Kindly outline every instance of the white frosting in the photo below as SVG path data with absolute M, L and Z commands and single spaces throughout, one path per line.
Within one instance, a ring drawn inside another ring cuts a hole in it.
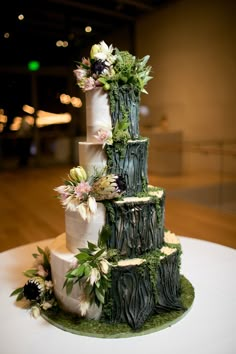
M 108 94 L 104 91 L 102 87 L 95 88 L 97 89 L 90 90 L 86 92 L 86 111 L 87 133 L 87 142 L 97 142 L 97 140 L 94 136 L 101 127 L 102 126 L 111 127 L 111 119 L 109 101 Z
M 88 174 L 90 173 L 93 174 L 94 170 L 94 168 L 100 171 L 101 170 L 107 165 L 107 157 L 105 152 L 101 144 L 88 142 L 79 142 L 79 164 L 85 169 Z
M 66 290 L 63 286 L 65 279 L 65 275 L 67 271 L 71 269 L 75 259 L 74 257 L 74 253 L 70 252 L 66 247 L 66 237 L 65 233 L 55 239 L 50 247 L 51 261 L 52 278 L 54 286 L 54 292 L 60 306 L 66 311 L 80 315 L 81 313 L 79 301 L 79 297 L 83 296 L 83 292 L 78 283 L 74 286 L 70 295 L 66 295 Z M 100 317 L 102 308 L 97 306 L 98 305 L 93 304 L 88 310 L 86 317 L 90 319 L 99 319 Z
M 74 253 L 78 252 L 78 248 L 83 248 L 87 247 L 87 240 L 97 245 L 98 239 L 98 235 L 105 223 L 105 206 L 101 203 L 97 202 L 97 209 L 96 213 L 91 215 L 90 221 L 84 220 L 77 211 L 73 211 L 67 210 L 65 212 L 65 221 L 66 241 L 66 245 L 69 251 Z

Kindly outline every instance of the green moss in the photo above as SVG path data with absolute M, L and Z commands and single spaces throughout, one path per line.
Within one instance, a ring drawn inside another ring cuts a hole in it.
M 111 202 L 107 200 L 106 200 L 102 201 L 102 202 L 106 210 L 107 218 L 111 223 L 114 223 L 115 221 L 115 215 L 114 204 Z
M 42 312 L 42 317 L 46 319 L 51 324 L 63 330 L 79 335 L 104 338 L 116 338 L 129 337 L 143 335 L 159 331 L 172 325 L 181 319 L 185 315 L 192 305 L 194 300 L 194 289 L 191 283 L 183 276 L 181 276 L 181 300 L 184 306 L 185 310 L 168 312 L 152 316 L 149 320 L 147 320 L 141 329 L 136 331 L 132 330 L 127 324 L 112 324 L 101 321 L 81 319 L 76 316 L 72 316 L 59 309 L 58 311 L 48 310 Z

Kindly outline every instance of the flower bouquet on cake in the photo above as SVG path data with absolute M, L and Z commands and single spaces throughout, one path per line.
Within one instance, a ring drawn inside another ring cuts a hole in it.
M 93 45 L 90 52 L 90 56 L 77 63 L 77 67 L 74 72 L 78 86 L 85 92 L 100 88 L 107 92 L 109 97 L 110 110 L 112 121 L 112 125 L 115 126 L 116 122 L 127 116 L 130 125 L 128 129 L 130 134 L 131 138 L 139 138 L 139 122 L 138 117 L 139 113 L 140 93 L 147 93 L 145 87 L 151 78 L 150 74 L 151 70 L 151 66 L 147 65 L 149 58 L 149 54 L 140 59 L 126 51 L 121 51 L 111 45 L 109 47 L 103 40 L 98 44 Z

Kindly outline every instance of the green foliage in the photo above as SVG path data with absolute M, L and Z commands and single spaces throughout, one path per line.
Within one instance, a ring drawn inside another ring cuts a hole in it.
M 80 253 L 75 256 L 77 260 L 77 266 L 67 272 L 65 276 L 66 278 L 63 287 L 66 287 L 66 291 L 69 296 L 75 284 L 78 283 L 83 290 L 86 297 L 86 301 L 90 303 L 95 302 L 97 305 L 104 304 L 106 292 L 110 286 L 111 276 L 110 270 L 113 262 L 116 258 L 118 252 L 114 249 L 107 249 L 107 241 L 111 235 L 111 231 L 108 225 L 105 225 L 99 233 L 98 245 L 88 242 L 88 247 L 79 249 Z
M 113 66 L 114 68 L 114 74 L 110 77 L 105 76 L 107 75 L 103 75 L 98 79 L 104 86 L 107 82 L 109 85 L 109 89 L 116 84 L 117 86 L 128 85 L 136 89 L 141 92 L 146 93 L 145 87 L 148 82 L 152 77 L 149 75 L 151 70 L 151 66 L 148 66 L 147 63 L 150 57 L 151 56 L 147 55 L 143 58 L 139 59 L 134 56 L 127 51 L 121 51 L 116 48 L 115 53 L 117 58 Z

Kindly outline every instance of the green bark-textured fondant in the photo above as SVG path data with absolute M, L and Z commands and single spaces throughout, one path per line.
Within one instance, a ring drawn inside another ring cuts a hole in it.
M 147 156 L 148 140 L 129 141 L 124 149 L 124 151 L 121 155 L 120 151 L 112 146 L 107 145 L 106 149 L 108 161 L 108 173 L 111 173 L 122 176 L 124 178 L 126 185 L 126 196 L 134 196 L 138 193 L 147 191 L 148 176 L 147 178 Z
M 140 96 L 140 92 L 129 85 L 125 85 L 118 87 L 118 84 L 115 88 L 115 86 L 109 91 L 110 107 L 111 112 L 112 126 L 115 126 L 116 122 L 122 120 L 126 116 L 128 117 L 129 125 L 128 129 L 131 139 L 137 139 L 139 136 L 139 110 Z
M 159 313 L 164 311 L 177 310 L 183 309 L 180 299 L 180 271 L 179 273 L 180 256 L 179 252 L 176 252 L 161 260 L 157 270 L 157 286 L 158 302 L 155 307 L 155 313 Z
M 128 266 L 124 267 L 117 267 L 112 272 L 112 291 L 113 305 L 111 323 L 127 323 L 131 328 L 136 329 L 140 328 L 150 315 L 152 313 L 154 306 L 154 301 L 151 284 L 147 271 L 143 274 L 137 270 L 138 266 Z
M 110 291 L 108 296 L 109 306 L 109 312 L 106 307 L 106 313 L 107 319 L 113 323 L 127 323 L 133 329 L 139 329 L 151 315 L 170 311 L 171 310 L 183 310 L 184 308 L 180 299 L 180 284 L 179 261 L 180 254 L 177 251 L 163 259 L 157 256 L 155 251 L 151 261 L 150 254 L 148 262 L 141 265 L 131 265 L 115 267 L 112 271 L 112 282 Z M 153 274 L 157 281 L 153 285 Z
M 108 242 L 108 248 L 117 248 L 121 256 L 125 256 L 129 258 L 133 258 L 151 250 L 162 247 L 164 235 L 164 206 L 165 194 L 158 200 L 149 199 L 151 200 L 144 202 L 133 202 L 115 203 L 111 202 L 109 205 L 110 210 L 112 208 L 113 212 L 106 212 L 106 223 L 111 227 L 111 236 Z

